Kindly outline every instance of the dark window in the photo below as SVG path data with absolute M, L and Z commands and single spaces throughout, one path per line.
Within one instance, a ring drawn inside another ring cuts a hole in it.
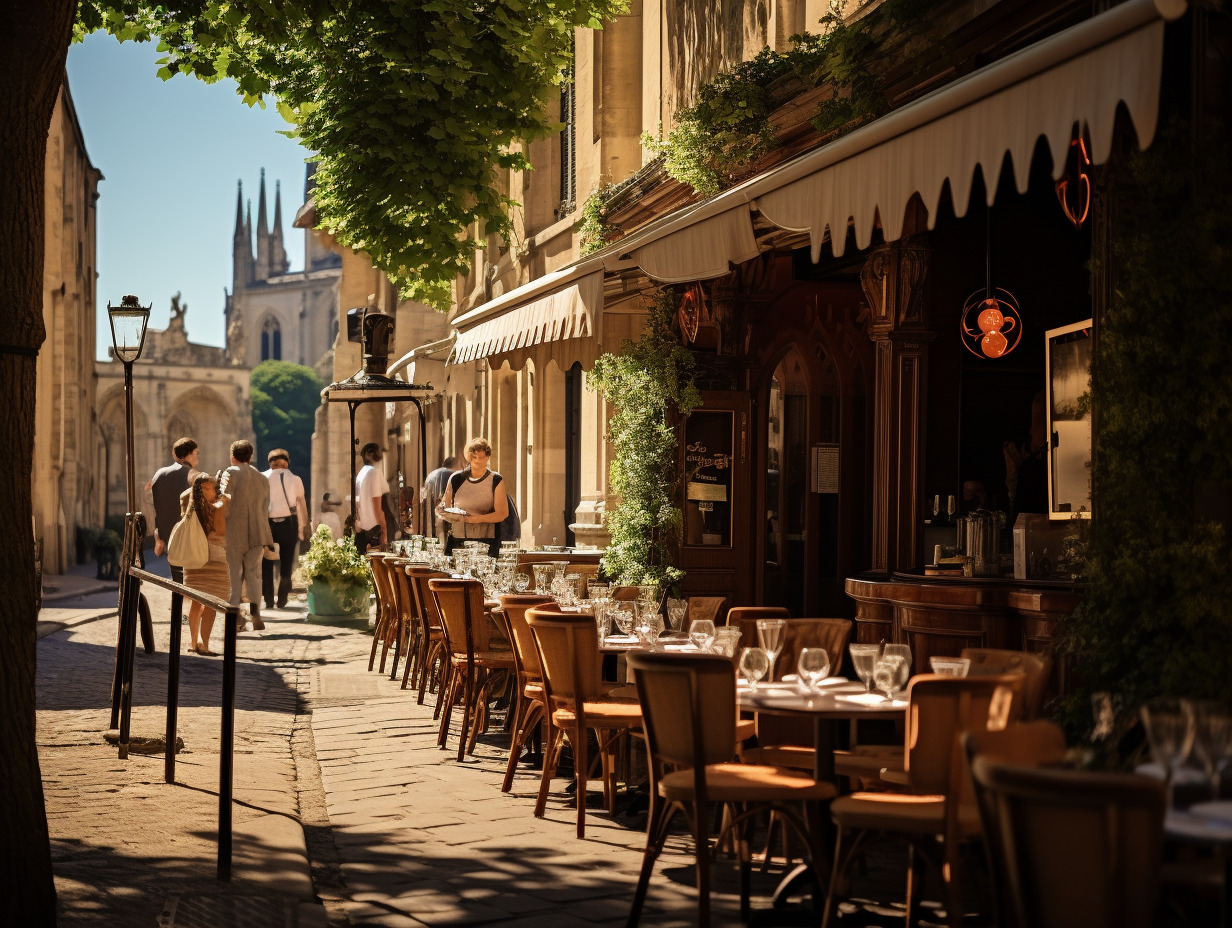
M 577 521 L 576 511 L 581 499 L 581 409 L 583 374 L 580 363 L 575 363 L 565 373 L 565 504 L 566 545 L 575 545 L 575 537 L 569 526 Z
M 261 353 L 261 360 L 282 360 L 281 328 L 276 319 L 269 317 L 263 323 L 260 337 Z
M 560 134 L 560 202 L 556 212 L 559 219 L 574 211 L 577 196 L 576 183 L 576 87 L 572 61 L 569 72 L 560 92 L 560 121 L 564 124 Z

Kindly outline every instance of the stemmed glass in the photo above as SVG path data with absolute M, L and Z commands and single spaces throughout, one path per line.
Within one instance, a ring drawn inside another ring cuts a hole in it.
M 739 671 L 749 683 L 751 690 L 756 690 L 758 683 L 768 672 L 770 665 L 769 659 L 765 651 L 758 647 L 744 647 L 741 652 L 739 660 Z
M 773 681 L 774 673 L 774 666 L 778 655 L 782 650 L 785 638 L 786 622 L 781 619 L 758 619 L 756 623 L 759 644 L 766 651 L 770 661 L 770 668 L 767 679 Z
M 1140 712 L 1154 760 L 1163 768 L 1165 776 L 1167 809 L 1173 806 L 1173 776 L 1175 768 L 1184 762 L 1192 749 L 1195 736 L 1195 722 L 1191 704 L 1183 700 L 1163 698 L 1141 705 Z
M 876 662 L 873 677 L 876 687 L 885 694 L 886 700 L 892 700 L 895 693 L 905 687 L 910 675 L 910 663 L 899 653 L 890 653 L 888 645 L 886 650 Z
M 533 564 L 532 569 L 535 592 L 541 594 L 546 594 L 548 590 L 548 585 L 552 578 L 555 572 L 555 568 L 549 564 Z
M 1232 756 L 1232 714 L 1224 707 L 1212 701 L 1194 702 L 1192 707 L 1195 723 L 1194 753 L 1202 764 L 1209 781 L 1212 800 L 1217 800 L 1220 795 L 1224 770 Z
M 818 647 L 806 647 L 800 651 L 797 663 L 797 671 L 800 679 L 806 682 L 810 690 L 817 691 L 819 682 L 828 676 L 830 669 L 830 659 L 826 649 Z
M 712 620 L 694 620 L 689 627 L 690 640 L 699 651 L 708 652 L 713 643 L 715 635 L 715 626 Z
M 851 656 L 855 672 L 859 678 L 866 686 L 866 694 L 871 694 L 874 670 L 881 646 L 877 644 L 854 644 L 849 644 L 849 652 Z

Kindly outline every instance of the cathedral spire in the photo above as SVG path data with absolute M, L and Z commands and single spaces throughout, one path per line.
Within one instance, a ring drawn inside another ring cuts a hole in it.
M 289 268 L 289 262 L 283 240 L 283 231 L 280 192 L 280 181 L 275 180 L 274 222 L 272 232 L 272 253 L 271 257 L 272 265 L 271 270 L 276 275 L 285 274 Z
M 237 180 L 237 198 L 236 219 L 234 237 L 238 238 L 243 234 L 244 228 L 243 222 L 244 218 L 243 207 L 242 180 Z
M 236 222 L 233 237 L 233 291 L 245 286 L 252 279 L 253 261 L 250 220 L 245 220 L 242 181 L 237 181 L 237 193 Z
M 264 167 L 260 173 L 258 205 L 258 221 L 256 233 L 256 279 L 265 280 L 272 276 L 273 272 L 270 236 L 267 217 L 267 206 Z

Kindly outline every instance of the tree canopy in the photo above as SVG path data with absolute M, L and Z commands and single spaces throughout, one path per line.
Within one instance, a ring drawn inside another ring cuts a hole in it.
M 334 0 L 180 0 L 164 4 L 142 0 L 79 0 L 77 34 L 104 29 L 124 40 L 160 39 L 162 78 L 189 73 L 210 82 L 233 77 L 245 101 L 255 105 L 271 94 L 296 135 L 317 161 L 315 200 L 319 225 L 345 245 L 365 252 L 408 296 L 447 308 L 453 278 L 467 269 L 479 241 L 489 233 L 508 234 L 510 199 L 495 188 L 495 170 L 530 168 L 523 143 L 559 129 L 548 119 L 546 103 L 570 66 L 573 29 L 579 26 L 596 28 L 622 10 L 625 0 L 356 0 L 342 4 Z
M 320 404 L 320 391 L 324 386 L 312 368 L 284 361 L 268 360 L 258 365 L 250 374 L 250 399 L 254 429 L 261 457 L 277 446 L 289 451 L 292 468 L 308 485 L 311 472 L 311 440 L 315 425 L 315 412 Z

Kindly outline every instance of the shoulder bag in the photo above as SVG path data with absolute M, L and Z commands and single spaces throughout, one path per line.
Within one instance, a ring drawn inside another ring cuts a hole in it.
M 206 565 L 209 558 L 209 545 L 204 531 L 194 509 L 190 507 L 187 513 L 172 529 L 167 548 L 167 557 L 170 565 L 189 569 L 198 569 Z

